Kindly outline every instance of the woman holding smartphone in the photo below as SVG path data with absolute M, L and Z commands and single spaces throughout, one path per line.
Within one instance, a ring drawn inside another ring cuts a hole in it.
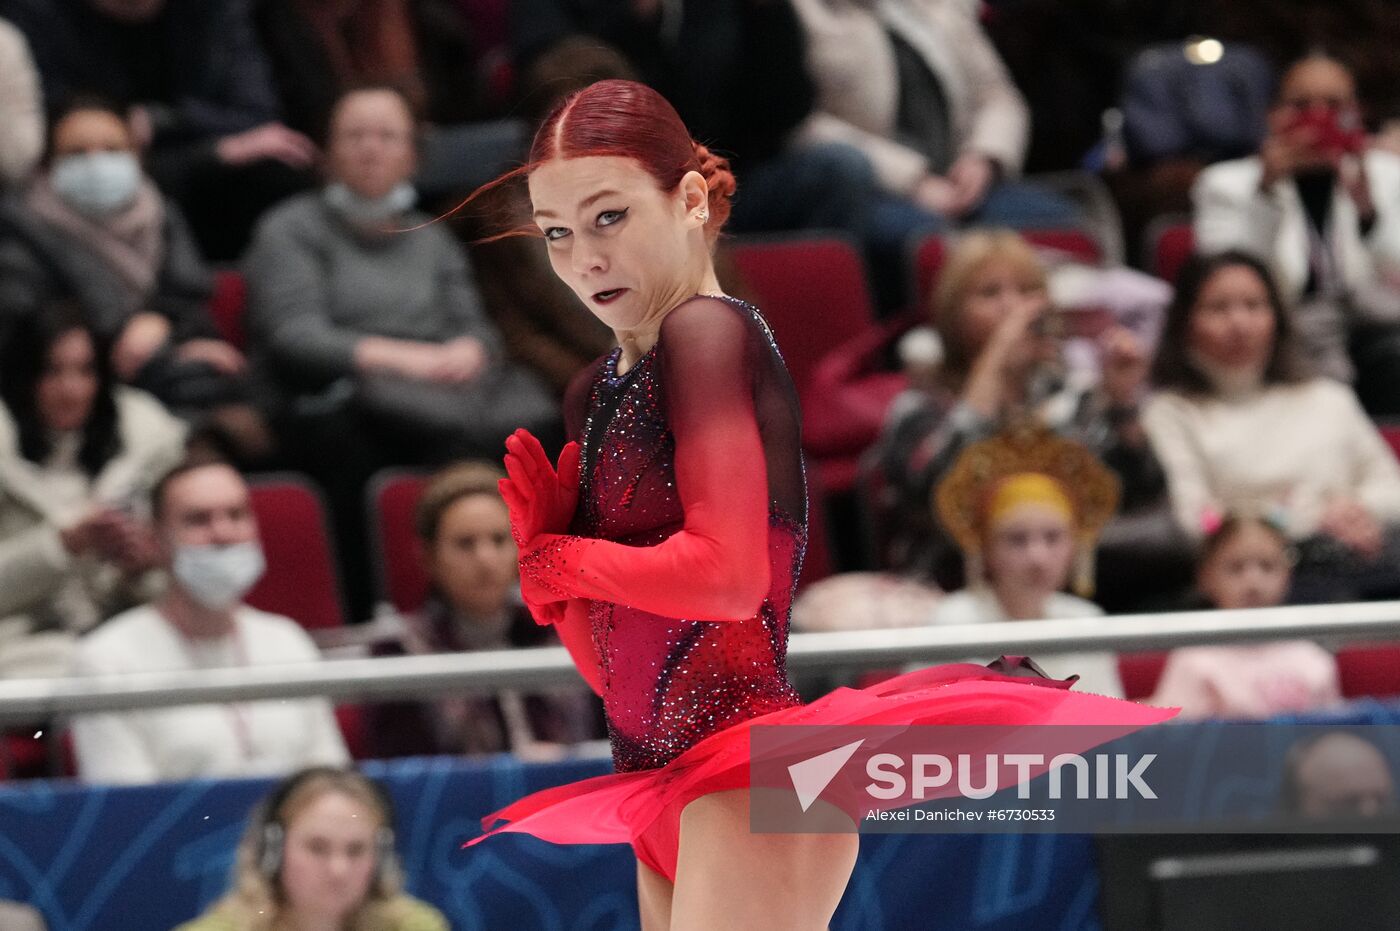
M 1122 511 L 1136 511 L 1164 500 L 1164 477 L 1138 423 L 1138 406 L 1150 361 L 1142 344 L 1128 329 L 1115 325 L 1099 332 L 1100 379 L 1070 369 L 1063 361 L 1061 338 L 1069 335 L 1070 321 L 1050 303 L 1045 267 L 1025 239 L 1009 230 L 987 230 L 961 236 L 942 271 L 928 312 L 943 347 L 943 360 L 936 370 L 911 373 L 912 388 L 895 401 L 878 445 L 880 466 L 890 493 L 887 510 L 895 522 L 887 555 L 894 568 L 933 573 L 944 584 L 954 584 L 956 573 L 948 564 L 956 555 L 956 545 L 934 524 L 930 502 L 932 490 L 966 446 L 1019 422 L 1035 421 L 1085 444 L 1116 473 L 1122 486 Z
M 1256 155 L 1212 165 L 1201 174 L 1193 189 L 1195 247 L 1206 255 L 1237 249 L 1265 262 L 1275 274 L 1283 299 L 1293 306 L 1301 348 L 1318 374 L 1354 384 L 1365 408 L 1374 415 L 1400 412 L 1400 155 L 1368 147 L 1353 75 L 1341 61 L 1314 53 L 1295 62 L 1285 71 L 1269 116 L 1268 131 Z

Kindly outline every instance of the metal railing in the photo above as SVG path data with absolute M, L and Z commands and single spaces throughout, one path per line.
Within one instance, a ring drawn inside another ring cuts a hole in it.
M 1330 647 L 1353 641 L 1400 640 L 1400 601 L 1228 611 L 1209 611 L 860 631 L 793 634 L 787 663 L 792 671 L 891 666 L 961 660 L 971 656 L 1040 655 L 1091 650 L 1133 652 L 1182 646 L 1302 638 L 1320 640 Z M 0 724 L 35 721 L 85 712 L 129 710 L 191 704 L 325 696 L 334 699 L 377 699 L 469 690 L 488 691 L 504 687 L 539 687 L 579 683 L 578 674 L 563 647 L 401 657 L 324 660 L 320 662 L 130 675 L 0 681 Z

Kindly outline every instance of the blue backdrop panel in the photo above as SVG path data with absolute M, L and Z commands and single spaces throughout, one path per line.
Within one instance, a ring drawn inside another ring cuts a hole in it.
M 251 810 L 272 784 L 266 779 L 109 788 L 45 782 L 0 785 L 0 897 L 28 902 L 44 912 L 53 931 L 163 931 L 196 915 L 227 887 L 235 848 Z M 397 841 L 412 892 L 443 910 L 456 929 L 538 929 L 542 931 L 613 931 L 637 928 L 634 861 L 627 846 L 557 846 L 525 836 L 504 835 L 466 851 L 460 844 L 479 833 L 479 818 L 532 791 L 608 772 L 609 762 L 595 760 L 526 765 L 506 756 L 476 761 L 440 758 L 366 764 L 364 771 L 386 783 L 397 804 Z M 881 835 L 863 836 L 860 860 L 833 927 L 839 931 L 1084 931 L 1098 928 L 1099 879 L 1092 839 L 1077 835 Z M 1365 703 L 1326 715 L 1279 719 L 1279 723 L 1400 724 L 1400 705 Z M 1204 748 L 1219 725 L 1175 726 L 1157 739 Z M 1250 795 L 1269 801 L 1276 786 L 1249 786 Z
M 252 808 L 272 784 L 264 779 L 109 788 L 56 783 L 11 784 L 0 788 L 0 897 L 28 902 L 43 911 L 53 931 L 163 931 L 196 915 L 227 887 L 234 850 Z M 479 763 L 447 759 L 408 760 L 366 765 L 366 771 L 387 783 L 398 807 L 398 843 L 412 892 L 441 908 L 457 929 L 539 929 L 543 931 L 612 931 L 637 928 L 634 862 L 626 846 L 566 847 L 508 834 L 466 851 L 459 845 L 478 832 L 479 818 L 530 791 L 608 771 L 606 761 L 524 765 L 504 756 Z M 864 837 L 858 868 L 834 927 L 848 931 L 900 929 L 1094 929 L 1097 885 L 1090 842 L 1078 837 L 885 835 Z

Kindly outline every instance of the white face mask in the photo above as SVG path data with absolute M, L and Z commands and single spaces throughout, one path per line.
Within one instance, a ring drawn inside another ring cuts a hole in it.
M 218 610 L 229 608 L 238 603 L 265 572 L 265 560 L 263 552 L 258 542 L 251 542 L 223 545 L 177 546 L 175 550 L 172 566 L 173 576 L 189 594 L 207 608 Z
M 50 182 L 55 192 L 74 209 L 83 213 L 100 216 L 112 213 L 130 204 L 136 196 L 141 178 L 140 167 L 134 155 L 128 152 L 103 152 L 70 154 L 57 160 L 50 173 Z
M 417 192 L 411 184 L 404 180 L 380 198 L 367 198 L 355 192 L 341 182 L 334 182 L 326 186 L 323 196 L 328 206 L 347 220 L 358 225 L 370 225 L 379 224 L 403 214 L 414 206 L 417 200 Z

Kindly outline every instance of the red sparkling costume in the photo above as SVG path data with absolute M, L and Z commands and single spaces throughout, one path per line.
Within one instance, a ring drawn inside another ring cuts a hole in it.
M 541 534 L 521 548 L 522 583 L 566 600 L 562 614 L 552 614 L 566 639 L 587 629 L 597 653 L 598 666 L 579 670 L 605 701 L 616 773 L 536 793 L 484 819 L 485 826 L 504 819 L 497 831 L 520 831 L 560 843 L 631 843 L 641 861 L 674 882 L 680 811 L 703 793 L 748 786 L 747 727 L 753 724 L 1014 724 L 1065 723 L 1125 725 L 1123 732 L 1169 718 L 1174 712 L 1066 690 L 1069 683 L 1014 676 L 971 664 L 950 664 L 901 676 L 865 690 L 839 689 L 805 707 L 786 679 L 785 659 L 791 601 L 806 542 L 806 494 L 795 392 L 770 331 L 756 309 L 738 299 L 696 297 L 667 313 L 654 348 L 619 376 L 620 348 L 596 363 L 586 394 L 573 392 L 565 414 L 583 446 L 578 506 L 568 535 Z

